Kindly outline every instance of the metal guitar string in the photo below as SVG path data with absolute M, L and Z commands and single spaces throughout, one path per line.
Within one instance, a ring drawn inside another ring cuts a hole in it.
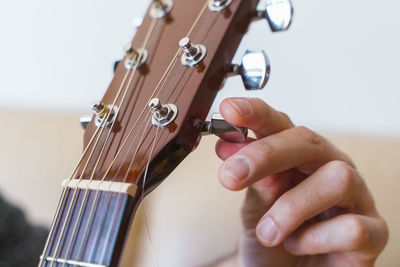
M 103 177 L 100 181 L 103 182 L 110 171 L 119 155 L 126 144 L 137 124 L 140 118 L 141 118 L 145 111 L 147 106 L 151 100 L 155 95 L 156 92 L 159 88 L 162 82 L 169 72 L 171 68 L 174 64 L 176 61 L 178 56 L 182 49 L 178 49 L 178 50 L 173 58 L 172 62 L 170 63 L 157 86 L 150 97 L 142 110 L 134 124 L 131 128 L 127 136 L 118 150 Z M 201 17 L 201 16 L 207 8 L 208 2 L 206 2 L 197 18 L 196 19 L 194 24 L 189 31 L 187 35 L 188 36 L 190 35 Z M 98 185 L 100 186 L 101 183 Z
M 56 222 L 58 218 L 58 215 L 60 211 L 66 195 L 66 190 L 63 190 L 63 192 L 59 203 L 56 211 L 56 215 L 51 226 L 48 237 L 46 241 L 44 249 L 42 253 L 43 257 L 41 257 L 39 264 L 40 267 L 43 263 L 44 257 L 49 245 L 51 237 L 54 231 Z M 85 157 L 88 150 L 100 129 L 100 127 L 95 131 L 82 154 L 80 159 L 69 179 L 67 181 L 67 185 L 72 180 L 76 173 L 84 157 Z
M 179 48 L 175 57 L 174 55 L 173 61 L 168 67 L 162 78 L 160 82 L 157 86 L 149 100 L 153 97 L 155 92 L 157 91 L 160 86 L 161 81 L 163 81 L 163 86 L 171 73 L 170 70 L 175 64 L 179 54 L 180 50 Z M 114 159 L 111 163 L 109 168 L 103 177 L 102 182 L 103 182 L 113 164 L 125 145 L 130 136 L 138 121 L 141 117 L 146 107 L 145 106 L 138 118 L 121 147 L 117 153 Z M 194 27 L 198 22 L 205 10 L 207 6 L 206 4 L 201 11 L 195 22 L 189 31 L 188 36 L 192 33 Z M 129 168 L 123 181 L 125 183 L 127 179 L 129 172 L 137 153 L 138 149 L 135 152 L 131 162 Z M 148 223 L 145 216 L 146 227 L 150 241 L 153 251 L 154 255 L 155 252 L 149 230 Z M 125 155 L 124 159 L 126 158 L 138 134 L 138 132 Z M 90 218 L 91 218 L 93 211 L 94 204 L 96 201 L 98 192 L 96 192 L 96 197 L 91 210 L 90 214 Z M 119 167 L 113 180 L 117 179 L 117 176 L 123 163 L 121 163 L 120 167 Z M 144 180 L 142 190 L 142 201 L 144 196 L 144 188 L 145 182 Z M 109 236 L 111 232 L 111 228 L 110 226 L 108 231 L 107 236 Z M 99 255 L 105 255 L 104 251 L 106 248 L 104 245 L 103 249 L 103 253 Z M 147 176 L 148 167 L 147 165 L 145 179 Z M 122 199 L 120 196 L 117 205 L 118 206 L 121 199 Z M 140 144 L 141 146 L 142 141 L 139 141 L 138 148 Z M 157 96 L 161 93 L 161 89 L 157 95 Z M 112 217 L 115 217 L 115 209 L 114 213 Z M 168 73 L 168 76 L 166 77 L 165 73 Z M 112 199 L 109 197 L 109 201 Z M 88 222 L 90 222 L 89 218 Z M 85 233 L 86 236 L 86 230 Z M 158 128 L 157 131 L 158 133 Z M 97 235 L 96 238 L 97 240 Z
M 173 61 L 168 67 L 166 71 L 157 86 L 153 92 L 152 96 L 149 99 L 146 105 L 143 109 L 138 118 L 131 129 L 128 135 L 124 141 L 110 165 L 106 172 L 101 180 L 101 182 L 103 182 L 108 174 L 120 153 L 126 144 L 126 143 L 136 126 L 139 120 L 143 114 L 149 101 L 153 98 L 154 94 L 158 89 L 160 87 L 161 83 L 164 79 L 164 77 L 165 79 L 167 72 L 169 77 L 171 67 L 174 65 L 179 54 L 180 50 L 179 48 L 173 59 Z M 191 34 L 195 26 L 198 22 L 202 15 L 206 9 L 207 5 L 207 2 L 202 9 L 194 24 L 192 26 L 187 35 L 188 36 Z M 91 217 L 93 212 L 93 208 L 92 209 L 90 213 L 90 217 Z M 127 177 L 127 175 L 124 180 L 125 183 Z M 92 206 L 93 207 L 94 205 L 95 201 Z M 150 236 L 150 232 L 149 234 L 149 238 Z
M 148 159 L 143 179 L 142 188 L 141 203 L 143 203 L 144 195 L 144 189 L 147 177 L 149 166 L 151 159 L 151 157 L 154 151 L 155 146 L 159 131 L 160 128 L 158 126 L 156 132 L 154 139 Z M 153 256 L 155 257 L 156 265 L 157 266 L 159 266 L 158 258 L 157 257 L 152 239 L 149 228 L 148 223 L 148 222 L 144 207 L 142 207 L 142 209 L 145 221 L 146 228 L 149 239 L 151 245 Z
M 116 173 L 111 181 L 113 182 L 118 179 L 118 175 L 123 165 L 129 154 L 129 150 L 130 152 L 143 126 L 147 124 L 146 128 L 145 128 L 136 148 L 132 158 L 130 162 L 129 167 L 124 178 L 122 183 L 125 183 L 131 170 L 132 166 L 140 147 L 143 145 L 143 139 L 147 130 L 147 126 L 153 125 L 151 123 L 152 114 L 150 112 L 148 119 L 144 120 L 139 129 L 139 130 L 134 137 Z M 108 240 L 108 238 L 111 234 L 112 228 L 109 226 L 106 236 L 105 240 Z M 171 73 L 170 71 L 162 83 L 161 87 L 163 88 Z M 111 200 L 112 196 L 116 193 L 112 192 L 111 193 L 108 198 L 107 205 L 108 207 Z M 116 206 L 117 208 L 121 203 L 123 197 L 119 197 Z M 105 256 L 105 251 L 106 247 L 104 245 L 103 252 L 98 255 L 103 255 L 103 259 Z M 108 211 L 106 210 L 103 217 L 102 222 L 102 226 L 104 224 L 105 216 Z M 115 208 L 113 214 L 111 218 L 117 217 Z M 172 69 L 177 61 L 175 58 Z M 156 97 L 162 92 L 159 91 Z M 98 236 L 97 234 L 95 238 L 97 240 Z M 112 183 L 108 186 L 111 187 Z M 149 232 L 149 238 L 151 238 Z M 148 135 L 150 132 L 148 130 Z M 121 188 L 123 186 L 121 183 Z M 90 217 L 89 219 L 88 221 L 90 221 Z M 147 226 L 147 220 L 146 223 Z M 154 253 L 154 247 L 153 250 Z
M 150 113 L 149 116 L 145 120 L 149 122 L 146 124 L 142 124 L 139 130 L 140 132 L 143 126 L 145 126 L 145 127 L 137 145 L 135 152 L 135 154 L 137 153 L 145 137 L 145 133 L 146 133 L 148 129 L 147 127 L 151 126 L 151 120 L 152 116 Z M 108 230 L 106 234 L 105 240 L 108 240 L 111 233 L 112 228 L 108 226 Z M 108 209 L 105 211 L 101 220 L 101 221 L 102 226 L 105 222 L 106 216 L 108 212 Z M 107 202 L 108 207 L 109 205 L 111 200 L 115 193 L 112 192 L 109 196 Z M 104 246 L 102 252 L 98 255 L 103 255 L 103 261 L 105 254 L 106 246 Z M 99 235 L 99 234 L 103 232 L 104 228 L 102 228 L 100 232 L 98 231 L 95 237 L 96 241 Z M 117 208 L 115 208 L 113 214 L 110 218 L 115 218 L 116 216 L 116 212 Z M 121 198 L 118 198 L 118 200 L 115 207 L 119 207 Z M 133 146 L 134 142 L 132 142 L 131 147 L 130 145 L 129 150 L 131 150 Z M 135 137 L 135 138 L 139 135 L 136 135 Z
M 127 179 L 133 165 L 134 160 L 140 148 L 143 144 L 143 140 L 147 131 L 147 136 L 150 132 L 147 127 L 152 125 L 151 122 L 152 114 L 150 113 L 148 117 L 141 125 L 138 132 L 135 135 L 127 151 L 128 151 L 125 155 L 114 177 L 111 181 L 113 182 L 118 179 L 118 174 L 120 173 L 121 169 L 129 154 L 132 149 L 139 134 L 143 126 L 147 125 L 143 131 L 143 133 L 139 141 L 132 158 L 130 162 L 129 167 L 123 180 L 123 183 L 125 183 Z M 111 233 L 112 228 L 109 226 L 106 236 L 105 240 L 107 240 Z M 108 207 L 111 200 L 112 196 L 116 193 L 112 192 L 111 193 L 108 198 L 107 205 Z M 105 215 L 109 211 L 105 210 L 101 224 L 104 225 Z M 122 198 L 119 197 L 116 206 L 117 208 L 121 203 Z M 164 86 L 171 72 L 169 72 L 168 76 L 164 79 L 162 87 Z M 112 214 L 111 218 L 116 218 L 116 209 L 114 209 L 113 216 Z M 106 247 L 103 247 L 103 252 L 98 255 L 105 255 L 105 251 Z M 97 234 L 94 240 L 97 240 L 98 236 Z M 111 187 L 112 183 L 108 186 Z M 158 96 L 160 92 L 156 95 Z M 176 63 L 176 59 L 174 63 Z M 90 217 L 89 219 L 88 221 L 90 221 Z M 122 183 L 121 186 L 122 189 Z
M 115 160 L 122 149 L 120 149 L 117 154 L 113 161 L 112 162 L 109 169 L 107 171 L 102 180 L 103 182 L 104 180 L 104 179 L 108 173 L 110 171 L 111 167 L 115 161 Z M 195 24 L 194 24 L 190 30 L 189 33 L 191 33 L 194 28 L 195 25 L 196 23 L 197 25 L 198 19 L 201 17 L 199 16 L 196 20 Z M 179 49 L 177 53 L 174 58 L 175 60 L 179 53 Z M 157 90 L 160 84 L 159 84 L 153 93 L 154 94 Z M 206 5 L 205 5 L 201 13 L 203 13 L 206 7 Z M 167 72 L 168 72 L 171 66 L 171 65 L 167 68 Z M 140 118 L 143 113 L 144 109 L 141 113 L 141 114 L 138 119 Z M 137 123 L 137 121 L 134 126 L 134 127 L 131 128 L 134 129 L 134 128 Z M 129 135 L 127 136 L 129 137 L 132 131 L 131 131 Z M 52 266 L 54 262 L 55 261 L 52 261 Z M 127 140 L 125 140 L 124 144 L 125 144 Z M 163 77 L 164 79 L 165 75 L 165 73 Z M 60 238 L 59 242 L 61 240 L 61 236 Z M 56 250 L 56 255 L 57 253 L 57 248 Z M 96 147 L 97 143 L 95 146 Z M 122 148 L 124 145 L 121 147 Z M 107 143 L 107 140 L 106 141 Z M 90 158 L 89 159 L 90 161 Z
M 65 230 L 66 225 L 69 219 L 71 210 L 78 190 L 79 185 L 81 181 L 95 150 L 105 128 L 105 123 L 103 127 L 102 127 L 95 143 L 92 150 L 84 167 L 79 178 L 79 180 L 74 190 L 71 202 L 68 209 L 65 221 L 64 221 L 60 235 L 60 236 L 57 242 L 54 254 L 54 257 L 52 258 L 50 267 L 54 266 L 54 262 L 57 257 L 58 250 Z M 126 79 L 131 71 L 127 71 L 124 77 L 123 82 L 120 87 L 112 105 L 112 106 L 109 113 L 108 111 L 106 118 L 105 117 L 102 121 L 103 123 L 107 122 L 111 114 L 111 110 L 113 110 L 118 98 L 119 98 L 121 91 L 122 93 L 123 86 L 125 83 Z M 108 133 L 106 142 L 112 131 L 110 130 Z M 116 120 L 114 120 L 111 126 L 112 127 L 113 127 Z M 115 115 L 116 117 L 118 114 L 118 110 Z M 133 72 L 133 75 L 136 71 L 136 68 Z M 103 152 L 104 147 L 104 143 L 102 149 Z
M 99 137 L 100 137 L 105 126 L 105 124 L 109 117 L 110 113 L 109 113 L 104 120 L 103 119 L 100 125 L 92 136 L 81 157 L 75 169 L 70 177 L 67 181 L 65 188 L 69 187 L 67 186 L 76 174 L 82 162 L 93 142 L 96 137 L 97 136 L 97 139 L 92 149 L 92 152 L 96 148 Z M 65 189 L 63 191 L 62 197 L 59 204 L 48 238 L 41 258 L 39 264 L 40 267 L 42 265 L 49 246 L 51 237 L 54 232 L 55 226 L 61 210 L 64 204 L 65 198 L 65 197 L 67 190 Z M 124 83 L 128 75 L 127 76 L 127 72 L 124 77 L 123 82 Z M 114 105 L 117 98 L 117 96 L 114 100 Z M 54 263 L 54 258 L 52 261 L 52 266 Z M 97 135 L 98 133 L 99 133 L 98 137 Z
M 110 110 L 113 110 L 115 104 L 121 93 L 127 77 L 131 74 L 120 103 L 120 106 L 122 106 L 129 90 L 128 90 L 137 70 L 139 64 L 136 64 L 133 69 L 129 69 L 126 73 L 125 78 L 118 92 L 114 102 Z M 80 183 L 86 170 L 86 166 L 90 161 L 91 157 L 90 156 L 85 167 L 85 168 L 82 172 L 77 185 L 74 190 L 74 193 L 68 212 L 57 246 L 54 258 L 56 258 L 59 244 L 62 239 L 62 234 L 63 236 L 65 226 L 68 221 L 69 214 L 77 192 Z M 98 157 L 90 178 L 89 183 L 93 180 L 94 176 L 96 170 L 109 138 L 119 113 L 119 108 L 116 112 L 115 117 L 109 131 L 105 141 L 104 141 L 99 157 Z M 71 237 L 66 254 L 67 258 L 76 232 L 77 226 L 81 216 L 84 205 L 85 204 L 89 189 L 89 184 L 87 185 L 82 203 L 80 207 L 78 218 L 76 219 L 72 237 Z M 150 26 L 144 43 L 143 48 L 147 46 L 147 43 L 153 30 L 156 23 L 156 19 L 153 19 Z M 140 62 L 143 55 L 140 53 L 138 57 L 138 62 Z M 104 118 L 103 122 L 108 120 L 108 118 Z M 110 115 L 111 111 L 107 114 Z M 91 151 L 94 152 L 95 148 Z M 54 262 L 52 260 L 52 265 Z M 62 265 L 65 266 L 65 263 Z

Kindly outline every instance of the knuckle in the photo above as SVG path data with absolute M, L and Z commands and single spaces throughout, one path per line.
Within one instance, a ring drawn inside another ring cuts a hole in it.
M 351 216 L 353 217 L 349 217 L 348 222 L 349 232 L 348 230 L 349 238 L 349 242 L 352 249 L 357 250 L 361 250 L 365 248 L 365 247 L 369 245 L 370 235 L 371 234 L 367 225 L 366 222 L 359 217 L 357 216 Z
M 299 213 L 301 209 L 299 202 L 294 199 L 289 198 L 285 193 L 279 200 L 278 198 L 277 204 L 278 208 L 285 214 L 287 218 L 297 218 Z
M 310 250 L 312 251 L 316 251 L 326 242 L 328 246 L 330 245 L 329 242 L 329 240 L 324 241 L 323 239 L 322 241 L 321 235 L 319 231 L 314 229 L 310 229 L 308 234 L 309 242 L 306 244 L 308 245 Z
M 333 177 L 332 181 L 338 185 L 339 189 L 342 193 L 346 195 L 359 183 L 358 179 L 359 180 L 358 176 L 353 168 L 348 164 L 342 161 L 332 161 L 327 164 L 327 168 L 332 172 L 332 177 Z
M 389 228 L 385 220 L 381 218 L 380 217 L 378 222 L 379 226 L 379 229 L 381 229 L 381 233 L 382 233 L 380 242 L 381 244 L 380 248 L 383 249 L 386 245 L 388 243 L 389 237 Z
M 323 138 L 319 135 L 306 127 L 302 126 L 298 126 L 293 129 L 296 136 L 300 138 L 306 142 L 313 145 L 317 145 L 318 146 L 323 144 Z
M 292 127 L 293 125 L 293 123 L 290 118 L 289 115 L 283 112 L 279 112 L 280 116 L 282 117 L 283 121 L 287 123 L 288 126 L 286 127 Z
M 272 158 L 275 151 L 274 147 L 271 143 L 270 138 L 266 137 L 268 138 L 261 139 L 259 143 L 257 142 L 254 147 L 255 151 L 254 151 L 260 158 L 264 160 L 265 159 Z

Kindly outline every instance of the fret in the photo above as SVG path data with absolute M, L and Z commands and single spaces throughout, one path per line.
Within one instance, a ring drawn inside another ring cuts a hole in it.
M 108 267 L 105 265 L 103 265 L 91 263 L 79 261 L 73 260 L 64 259 L 51 257 L 45 257 L 44 260 L 45 264 L 47 262 L 55 261 L 53 262 L 59 263 L 76 266 L 83 267 Z M 44 256 L 39 257 L 42 259 L 43 257 Z
M 80 181 L 78 180 L 80 179 L 74 179 L 70 180 L 70 181 L 67 179 L 62 182 L 62 187 L 74 188 L 94 190 L 98 190 L 100 191 L 107 192 L 122 193 L 127 194 L 133 197 L 135 196 L 137 189 L 137 185 L 133 184 L 118 182 L 93 180 L 91 181 L 84 179 Z

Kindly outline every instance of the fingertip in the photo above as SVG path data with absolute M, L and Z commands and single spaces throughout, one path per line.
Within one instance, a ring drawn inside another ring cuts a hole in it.
M 232 176 L 232 171 L 231 171 L 229 166 L 227 168 L 226 163 L 225 163 L 220 166 L 220 167 L 218 171 L 218 178 L 223 187 L 224 187 L 229 190 L 234 191 L 239 191 L 245 188 L 246 188 L 247 184 L 244 183 L 239 180 L 237 180 L 237 178 Z M 231 160 L 227 160 L 228 164 L 229 165 L 229 164 Z
M 221 103 L 220 107 L 220 111 L 223 117 L 228 121 L 234 124 L 240 124 L 247 117 L 251 115 L 253 111 L 253 107 L 249 100 L 245 98 L 240 97 L 242 98 L 230 98 L 226 99 Z
M 243 187 L 239 186 L 237 182 L 236 182 L 226 175 L 223 164 L 222 166 L 220 166 L 218 173 L 218 179 L 222 186 L 231 191 L 239 191 L 243 189 Z
M 217 155 L 221 160 L 225 160 L 227 158 L 224 152 L 224 141 L 221 139 L 217 140 L 217 141 L 215 145 L 215 151 Z
M 272 247 L 278 245 L 279 245 L 278 238 L 279 233 L 276 224 L 273 219 L 269 216 L 264 216 L 260 221 L 257 226 L 256 228 L 256 232 L 257 238 L 261 244 L 267 247 Z
M 284 240 L 283 245 L 287 251 L 293 255 L 298 256 L 302 255 L 298 242 L 295 237 L 290 236 Z

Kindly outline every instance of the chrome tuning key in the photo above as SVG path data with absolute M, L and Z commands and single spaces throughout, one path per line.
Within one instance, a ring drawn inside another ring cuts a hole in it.
M 257 11 L 257 17 L 262 19 L 266 18 L 273 32 L 284 31 L 288 30 L 292 22 L 294 9 L 292 4 L 290 0 L 267 0 L 266 5 L 264 10 Z
M 207 135 L 212 134 L 217 136 L 227 141 L 237 143 L 244 143 L 247 137 L 248 133 L 248 129 L 243 127 L 239 127 L 231 124 L 225 121 L 221 115 L 217 113 L 211 115 L 211 120 L 204 123 L 202 129 L 202 135 Z
M 150 9 L 150 16 L 154 19 L 159 19 L 164 17 L 172 10 L 173 6 L 173 1 L 171 0 L 152 0 L 151 6 Z
M 181 59 L 181 63 L 186 66 L 192 67 L 198 64 L 203 60 L 206 55 L 207 51 L 205 46 L 200 44 L 194 45 L 193 45 L 188 37 L 185 37 L 180 40 L 179 45 L 184 51 L 185 52 L 182 56 Z
M 159 99 L 158 98 L 154 98 L 149 102 L 149 106 L 150 110 L 152 113 L 152 124 L 157 127 L 166 127 L 173 123 L 176 118 L 178 114 L 178 110 L 176 106 L 172 104 L 168 104 L 162 105 Z
M 80 122 L 81 126 L 84 130 L 86 129 L 88 125 L 91 121 L 92 118 L 88 116 L 84 116 L 80 117 Z
M 269 58 L 263 50 L 248 50 L 243 57 L 241 65 L 232 64 L 230 68 L 230 72 L 228 76 L 240 75 L 243 81 L 246 90 L 254 90 L 263 89 L 269 80 L 271 68 Z

